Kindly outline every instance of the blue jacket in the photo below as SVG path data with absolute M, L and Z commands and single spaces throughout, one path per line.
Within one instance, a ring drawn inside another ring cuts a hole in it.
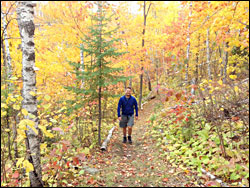
M 134 107 L 135 105 L 136 115 L 137 117 L 138 115 L 138 109 L 137 102 L 135 97 L 131 96 L 130 97 L 128 100 L 126 99 L 125 95 L 121 97 L 119 101 L 117 110 L 118 114 L 118 117 L 122 116 L 120 114 L 120 109 L 122 106 L 122 115 L 133 115 L 134 113 Z

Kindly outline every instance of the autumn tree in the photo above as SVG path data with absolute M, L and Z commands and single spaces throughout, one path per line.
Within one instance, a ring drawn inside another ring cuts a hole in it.
M 98 141 L 101 146 L 101 132 L 102 110 L 102 101 L 104 96 L 115 96 L 108 92 L 108 86 L 113 85 L 126 80 L 126 77 L 115 74 L 123 69 L 119 68 L 112 68 L 112 59 L 124 54 L 124 52 L 118 52 L 114 45 L 121 39 L 112 38 L 112 34 L 118 29 L 110 29 L 108 24 L 111 20 L 112 16 L 108 15 L 106 10 L 108 7 L 107 3 L 98 1 L 97 5 L 98 9 L 96 14 L 92 16 L 93 21 L 93 25 L 89 27 L 89 33 L 82 40 L 84 44 L 80 46 L 80 49 L 86 53 L 86 57 L 92 56 L 95 62 L 90 61 L 83 64 L 75 63 L 71 63 L 75 68 L 74 72 L 77 76 L 77 80 L 84 80 L 85 84 L 86 84 L 83 88 L 79 87 L 66 87 L 67 89 L 72 90 L 76 93 L 81 93 L 88 96 L 88 100 L 93 101 L 98 100 Z M 87 101 L 83 100 L 82 105 Z M 84 72 L 81 70 L 85 70 Z
M 40 132 L 38 126 L 37 98 L 31 93 L 36 93 L 36 83 L 35 62 L 35 54 L 34 33 L 35 29 L 34 20 L 34 8 L 35 4 L 30 1 L 26 2 L 22 1 L 18 3 L 17 13 L 18 19 L 18 24 L 22 41 L 22 58 L 23 70 L 22 68 L 23 76 L 23 86 L 22 95 L 23 97 L 22 108 L 26 110 L 29 114 L 25 115 L 25 120 L 20 122 L 20 126 L 22 125 L 27 126 L 26 137 L 26 147 L 28 159 L 29 163 L 34 167 L 29 168 L 29 173 L 30 183 L 31 187 L 43 187 L 42 175 L 42 171 L 40 159 Z

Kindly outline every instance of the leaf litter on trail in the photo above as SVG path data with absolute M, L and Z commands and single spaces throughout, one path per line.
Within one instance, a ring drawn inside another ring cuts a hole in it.
M 171 185 L 172 186 L 183 185 L 189 186 L 194 184 L 188 182 L 185 178 L 179 176 L 191 175 L 191 171 L 173 168 L 165 158 L 161 158 L 158 154 L 159 152 L 155 144 L 151 139 L 150 135 L 146 135 L 143 133 L 147 130 L 140 128 L 146 120 L 146 117 L 144 120 L 140 120 L 137 125 L 133 131 L 134 137 L 134 143 L 131 145 L 127 144 L 123 144 L 117 132 L 114 134 L 113 143 L 110 144 L 110 148 L 108 152 L 103 153 L 99 153 L 94 163 L 98 165 L 100 169 L 103 169 L 102 174 L 103 175 L 96 180 L 89 177 L 87 181 L 89 185 L 98 186 L 121 186 L 123 187 L 127 185 L 132 186 L 167 186 Z M 113 178 L 107 179 L 108 176 Z

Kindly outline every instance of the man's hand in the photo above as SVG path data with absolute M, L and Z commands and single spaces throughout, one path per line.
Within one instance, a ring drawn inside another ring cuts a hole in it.
M 138 116 L 136 116 L 136 120 L 138 120 Z
M 121 121 L 121 117 L 118 117 L 118 120 Z

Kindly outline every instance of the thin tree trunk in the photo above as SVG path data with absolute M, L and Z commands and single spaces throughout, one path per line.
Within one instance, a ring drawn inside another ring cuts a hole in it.
M 17 136 L 17 126 L 16 126 L 19 122 L 19 118 L 16 114 L 15 117 L 15 121 L 13 127 L 13 136 L 14 150 L 14 157 L 15 155 L 14 159 L 15 157 L 14 161 L 15 167 L 16 165 L 17 159 L 19 158 L 18 153 L 17 140 L 16 142 Z
M 102 65 L 102 61 L 100 58 L 99 63 L 100 76 L 99 80 L 100 82 L 98 91 L 99 107 L 99 118 L 98 133 L 98 142 L 101 147 L 101 124 L 102 116 L 101 101 L 102 94 L 101 81 L 102 77 L 101 76 L 102 72 L 101 74 Z M 98 8 L 100 11 L 100 19 L 102 15 L 102 2 L 100 1 L 98 1 Z M 100 21 L 100 30 L 101 32 L 102 30 L 102 21 Z M 102 40 L 102 34 L 100 31 L 100 41 Z M 101 49 L 101 45 L 100 48 L 100 54 L 102 53 Z
M 151 83 L 150 78 L 148 71 L 145 71 L 145 72 L 147 76 L 148 83 L 148 87 L 149 91 L 152 91 Z
M 143 84 L 143 67 L 141 67 L 141 71 L 140 80 L 140 90 L 139 103 L 139 108 L 142 109 L 141 106 L 142 102 L 142 98 Z
M 207 54 L 207 61 L 208 75 L 209 80 L 212 80 L 211 72 L 210 59 L 210 51 L 209 42 L 209 38 L 210 32 L 208 27 L 207 32 L 207 38 L 206 42 Z M 209 19 L 209 16 L 207 16 L 207 19 Z M 210 5 L 210 2 L 207 3 Z
M 6 152 L 6 147 L 1 147 L 1 177 L 3 178 L 2 181 L 2 182 L 6 182 L 7 181 L 6 168 L 5 164 L 6 164 L 5 154 Z M 2 127 L 1 128 L 1 145 L 5 146 L 5 140 L 3 134 L 2 136 L 3 132 Z
M 84 72 L 84 53 L 83 49 L 82 49 L 80 51 L 80 56 L 81 60 L 80 65 L 81 63 L 81 70 L 80 68 L 81 72 L 85 73 Z M 84 80 L 82 80 L 80 88 L 82 89 L 84 86 Z M 79 45 L 81 46 L 81 48 L 84 48 L 83 44 Z
M 220 73 L 221 79 L 223 76 L 223 67 L 224 57 L 222 53 L 222 51 L 219 45 L 219 50 L 220 60 L 222 57 L 222 62 L 219 62 L 221 67 Z
M 164 56 L 165 58 L 165 53 L 163 49 L 162 54 L 162 63 L 164 75 L 165 80 L 167 78 L 166 75 L 168 75 L 168 70 L 165 66 L 165 60 Z
M 142 48 L 144 47 L 145 43 L 144 39 L 145 35 L 146 27 L 146 20 L 151 4 L 151 2 L 148 8 L 147 13 L 146 12 L 146 1 L 144 1 L 143 11 L 144 21 L 144 25 L 142 35 L 143 35 L 142 38 Z M 142 65 L 141 69 L 140 82 L 140 89 L 139 104 L 139 108 L 142 109 L 142 100 L 143 84 L 143 74 L 144 68 Z M 140 61 L 144 61 L 145 59 L 145 57 L 142 57 L 144 58 Z
M 196 73 L 195 85 L 197 85 L 199 80 L 199 60 L 200 46 L 200 36 L 199 34 L 198 40 L 198 44 L 197 49 L 198 47 L 198 52 L 196 54 L 196 66 L 195 75 Z
M 158 88 L 159 82 L 159 60 L 158 55 L 156 50 L 156 56 L 155 60 L 156 68 L 156 80 L 157 90 L 157 94 L 159 94 L 159 86 Z M 151 89 L 150 91 L 152 91 Z
M 6 60 L 7 62 L 6 58 L 7 59 L 6 57 L 5 46 L 3 42 L 3 39 L 1 39 L 1 46 L 3 57 L 3 64 L 5 68 L 7 63 Z M 5 77 L 7 78 L 7 73 L 5 73 L 6 75 Z M 5 79 L 1 79 L 1 84 L 2 82 L 2 81 Z M 5 72 L 7 71 L 6 69 Z
M 127 87 L 126 82 L 126 81 L 123 82 L 124 86 L 124 91 L 125 91 Z
M 0 40 L 4 40 L 5 45 L 4 44 L 2 47 L 3 51 L 6 54 L 4 54 L 6 58 L 5 64 L 6 66 L 6 78 L 9 80 L 11 78 L 12 74 L 11 58 L 10 53 L 9 44 L 7 38 L 8 38 L 7 31 L 7 26 L 5 21 L 5 17 L 2 11 L 1 12 L 1 16 L 3 27 L 3 37 L 5 38 Z M 9 88 L 13 85 L 9 82 L 7 83 L 9 84 L 7 84 Z M 1 3 L 1 8 L 2 6 L 2 1 Z M 6 49 L 5 51 L 4 47 L 5 46 Z
M 22 62 L 23 68 L 22 66 L 23 86 L 22 95 L 23 99 L 22 104 L 22 108 L 27 110 L 29 113 L 34 115 L 35 117 L 33 120 L 29 115 L 25 116 L 25 119 L 29 119 L 35 122 L 34 128 L 38 131 L 38 135 L 27 125 L 28 130 L 26 132 L 27 139 L 26 140 L 26 147 L 29 162 L 33 165 L 34 171 L 29 172 L 30 184 L 31 187 L 43 187 L 42 174 L 41 164 L 40 157 L 40 141 L 39 136 L 41 136 L 41 132 L 38 127 L 37 101 L 36 97 L 30 94 L 31 91 L 36 92 L 36 74 L 34 69 L 35 65 L 35 54 L 34 33 L 35 29 L 34 20 L 34 8 L 35 4 L 30 1 L 22 1 L 18 2 L 17 11 L 17 17 L 20 34 L 22 41 Z
M 188 74 L 189 70 L 189 60 L 190 56 L 189 58 L 190 54 L 190 34 L 191 20 L 189 21 L 188 30 L 188 34 L 187 39 L 188 43 L 187 48 L 186 65 L 186 69 L 185 80 L 186 84 L 188 84 L 189 76 Z M 192 14 L 192 0 L 190 3 L 190 7 L 189 5 L 190 9 L 189 16 L 190 18 Z
M 132 78 L 130 78 L 129 83 L 129 87 L 133 88 L 132 87 Z
M 10 119 L 8 110 L 7 113 L 6 120 L 7 128 L 9 131 L 7 132 L 8 138 L 8 147 L 9 159 L 12 160 L 11 149 L 10 136 L 11 138 L 10 134 L 10 124 L 9 119 Z
M 226 49 L 224 60 L 224 72 L 223 83 L 226 83 L 227 81 L 227 72 L 228 58 L 228 50 L 227 52 L 229 45 L 228 44 L 230 43 L 226 42 L 225 49 L 226 47 L 225 51 Z
M 150 78 L 149 73 L 146 69 L 145 71 L 147 77 L 148 85 L 149 92 L 150 91 L 152 91 L 151 82 Z M 148 53 L 146 52 L 147 57 L 148 55 Z M 152 62 L 154 62 L 153 60 Z

